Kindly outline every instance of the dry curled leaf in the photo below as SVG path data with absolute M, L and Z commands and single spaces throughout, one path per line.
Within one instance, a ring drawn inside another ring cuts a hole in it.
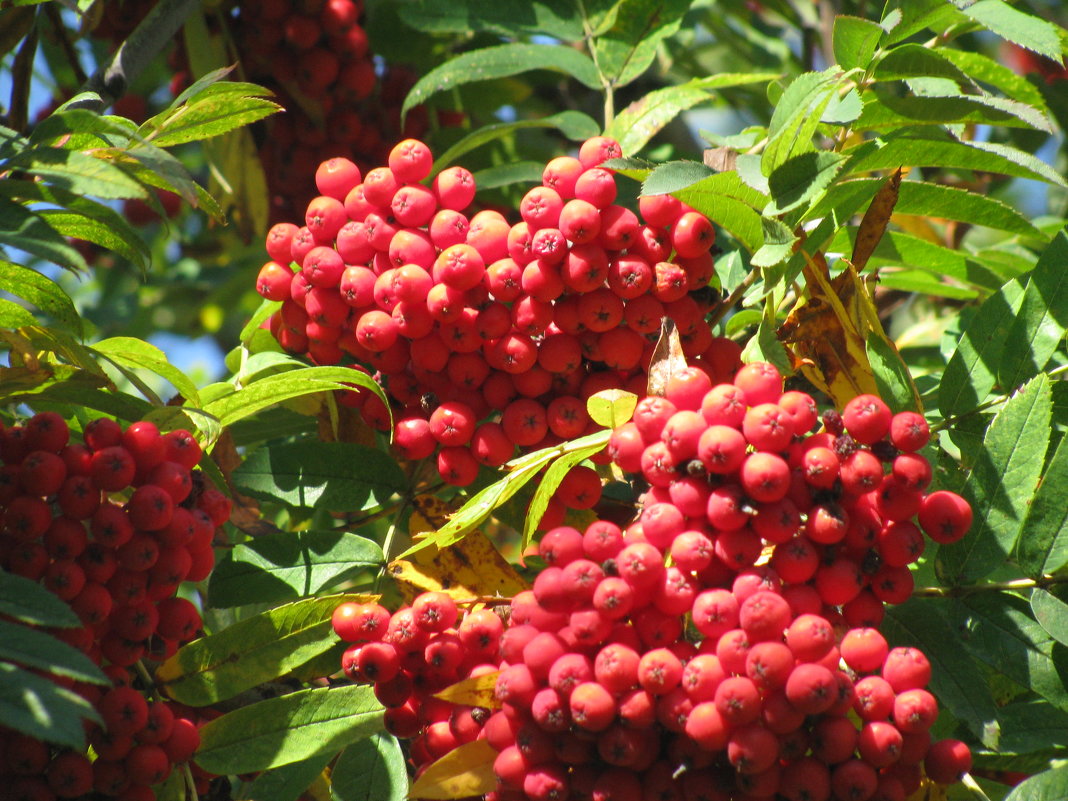
M 647 388 L 647 394 L 651 396 L 665 396 L 667 385 L 672 375 L 687 366 L 677 327 L 670 318 L 666 317 L 662 319 L 660 336 L 656 344 L 650 361 Z
M 810 382 L 828 395 L 840 407 L 858 394 L 879 393 L 866 352 L 865 344 L 868 331 L 881 327 L 867 287 L 850 265 L 831 282 L 827 262 L 821 252 L 815 258 L 807 259 L 804 271 L 807 283 L 807 296 L 797 303 L 778 332 L 778 337 L 787 348 L 795 369 L 800 369 Z
M 856 235 L 851 261 L 857 272 L 862 272 L 869 259 L 884 235 L 898 200 L 902 173 L 900 168 L 887 178 L 872 200 L 862 219 Z
M 722 146 L 720 147 L 706 149 L 703 153 L 703 163 L 708 167 L 719 172 L 729 172 L 735 169 L 738 155 L 738 151 L 730 147 Z

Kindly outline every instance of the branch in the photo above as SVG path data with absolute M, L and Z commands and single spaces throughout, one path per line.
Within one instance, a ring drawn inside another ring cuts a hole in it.
M 980 592 L 996 592 L 1044 588 L 1058 584 L 1068 583 L 1068 575 L 1060 576 L 1046 576 L 1036 579 L 1022 579 L 973 585 L 965 585 L 954 587 L 921 587 L 914 590 L 913 595 L 920 597 L 957 597 Z
M 101 66 L 82 87 L 82 91 L 95 92 L 100 96 L 100 100 L 88 99 L 72 104 L 72 108 L 84 108 L 99 112 L 109 107 L 122 96 L 159 53 L 173 40 L 187 17 L 199 4 L 199 0 L 161 0 L 121 45 L 109 61 Z

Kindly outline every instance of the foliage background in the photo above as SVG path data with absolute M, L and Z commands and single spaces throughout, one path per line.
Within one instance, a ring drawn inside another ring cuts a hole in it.
M 934 688 L 944 708 L 937 732 L 970 742 L 982 784 L 950 792 L 1033 799 L 1062 797 L 1068 778 L 1058 745 L 1068 741 L 1065 566 L 1068 561 L 1068 398 L 1059 379 L 1068 363 L 1064 168 L 1068 83 L 1060 63 L 1067 40 L 1059 3 L 805 2 L 542 0 L 487 4 L 473 0 L 368 2 L 366 24 L 374 50 L 385 63 L 407 65 L 417 78 L 404 110 L 426 104 L 437 168 L 460 162 L 476 173 L 484 203 L 514 208 L 547 160 L 601 129 L 623 142 L 629 194 L 673 192 L 722 226 L 715 286 L 726 300 L 715 330 L 746 345 L 746 356 L 792 369 L 800 358 L 815 362 L 798 377 L 839 404 L 858 390 L 877 389 L 899 409 L 921 404 L 940 436 L 930 452 L 939 485 L 963 492 L 977 510 L 977 523 L 965 542 L 930 553 L 916 570 L 917 596 L 888 615 L 888 639 L 920 645 L 936 664 Z M 475 548 L 478 515 L 462 513 L 446 526 L 438 505 L 466 500 L 435 485 L 419 465 L 397 465 L 377 439 L 331 399 L 351 370 L 305 366 L 283 354 L 255 327 L 268 310 L 252 289 L 268 216 L 243 175 L 262 170 L 251 149 L 226 144 L 261 133 L 273 108 L 261 90 L 240 82 L 206 83 L 175 100 L 163 46 L 129 89 L 158 114 L 142 125 L 76 108 L 37 117 L 54 96 L 68 96 L 82 84 L 63 41 L 71 43 L 84 74 L 106 62 L 114 47 L 88 34 L 98 3 L 12 3 L 0 10 L 6 121 L 0 146 L 1 339 L 8 354 L 0 376 L 0 417 L 8 424 L 35 410 L 59 409 L 78 427 L 100 413 L 190 427 L 214 452 L 206 466 L 239 501 L 231 539 L 210 582 L 188 592 L 204 606 L 210 636 L 156 675 L 168 694 L 194 706 L 248 704 L 248 693 L 282 679 L 274 726 L 252 748 L 239 708 L 220 718 L 201 760 L 223 774 L 265 771 L 246 792 L 282 801 L 307 788 L 341 799 L 404 797 L 403 757 L 395 740 L 380 731 L 371 697 L 351 688 L 342 724 L 331 719 L 320 679 L 337 665 L 339 647 L 326 622 L 337 591 L 384 592 L 394 600 L 407 588 L 380 580 L 385 560 L 399 554 L 410 531 L 439 530 L 435 542 Z M 229 5 L 159 3 L 185 20 L 182 37 L 197 78 L 230 63 Z M 176 218 L 133 228 L 122 213 L 128 200 L 152 201 L 152 185 L 176 189 L 186 202 Z M 520 476 L 494 491 L 518 496 L 496 514 L 501 528 L 523 529 Z M 232 673 L 203 673 L 213 654 L 240 643 L 243 652 Z M 850 293 L 838 315 L 806 316 L 806 300 Z M 1001 769 L 1039 775 L 1016 791 L 994 780 Z M 183 128 L 182 115 L 218 107 L 230 115 Z M 405 574 L 421 587 L 436 579 L 426 560 Z M 326 711 L 297 734 L 292 723 L 315 705 Z M 836 354 L 807 349 L 814 340 L 842 346 Z M 373 788 L 345 778 L 378 770 Z M 98 248 L 71 247 L 69 235 L 96 242 Z M 443 125 L 440 112 L 460 113 L 460 125 Z M 500 477 L 486 474 L 469 495 Z M 886 182 L 903 167 L 900 189 Z

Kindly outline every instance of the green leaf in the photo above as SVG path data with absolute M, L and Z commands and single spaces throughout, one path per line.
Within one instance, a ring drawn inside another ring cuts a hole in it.
M 631 155 L 639 151 L 660 131 L 682 112 L 714 97 L 712 90 L 722 88 L 774 80 L 779 76 L 774 73 L 724 73 L 704 78 L 695 78 L 685 83 L 651 91 L 619 112 L 604 133 L 619 142 L 624 154 Z
M 45 632 L 31 628 L 26 625 L 0 620 L 0 660 L 7 660 L 28 668 L 36 668 L 46 672 L 80 681 L 108 685 L 110 681 L 93 661 L 80 651 Z
M 812 140 L 825 109 L 838 90 L 837 67 L 821 73 L 810 72 L 797 76 L 790 84 L 776 105 L 768 130 L 768 142 L 761 156 L 761 171 L 766 177 L 790 158 L 815 149 Z
M 904 44 L 887 51 L 874 68 L 873 75 L 876 80 L 883 81 L 901 80 L 911 78 L 939 77 L 953 81 L 959 85 L 966 86 L 970 84 L 969 77 L 947 57 L 946 53 L 950 48 L 934 49 L 917 44 Z
M 898 201 L 894 208 L 895 214 L 910 214 L 954 220 L 1030 236 L 1038 236 L 1039 232 L 1022 213 L 1000 200 L 962 188 L 909 179 L 900 184 Z M 807 218 L 823 217 L 833 208 L 842 209 L 863 207 L 883 184 L 885 180 L 861 178 L 839 182 L 829 189 L 807 214 Z
M 1015 8 L 1002 0 L 979 0 L 973 3 L 953 0 L 963 14 L 1002 38 L 1054 60 L 1060 60 L 1062 53 L 1062 46 L 1057 27 L 1051 23 Z
M 959 343 L 944 372 L 939 391 L 938 406 L 943 417 L 947 419 L 970 411 L 986 400 L 995 386 L 997 373 L 1005 353 L 1005 342 L 1023 300 L 1024 290 L 1022 283 L 1013 281 L 1006 284 L 982 304 L 966 327 Z
M 217 418 L 222 426 L 228 426 L 275 404 L 294 398 L 322 391 L 351 389 L 353 384 L 370 389 L 384 399 L 381 387 L 366 373 L 346 367 L 309 367 L 268 376 L 215 400 L 205 403 L 203 411 Z
M 18 304 L 4 298 L 0 298 L 0 328 L 16 329 L 25 326 L 37 325 L 38 321 L 30 311 Z
M 587 401 L 587 411 L 591 419 L 600 426 L 610 429 L 618 428 L 630 420 L 636 407 L 638 397 L 632 393 L 617 389 L 601 390 L 591 396 Z
M 577 111 L 566 111 L 546 117 L 487 125 L 462 138 L 436 159 L 431 170 L 432 175 L 437 173 L 464 154 L 494 140 L 505 137 L 518 130 L 533 128 L 556 128 L 571 140 L 580 141 L 596 136 L 600 131 L 599 125 L 589 116 Z
M 1022 533 L 1017 543 L 1016 559 L 1025 573 L 1034 579 L 1059 571 L 1068 561 L 1068 438 L 1062 438 L 1056 448 L 1028 510 Z
M 853 16 L 837 15 L 834 20 L 832 39 L 833 51 L 838 64 L 846 70 L 857 68 L 867 69 L 884 32 L 881 26 L 872 21 Z
M 474 172 L 473 176 L 477 187 L 483 190 L 492 189 L 524 183 L 541 184 L 545 163 L 530 161 L 520 161 L 487 168 Z
M 959 635 L 945 617 L 946 602 L 942 599 L 919 599 L 913 598 L 901 605 L 888 607 L 883 623 L 880 628 L 891 646 L 906 646 L 917 647 L 926 655 L 932 666 L 931 690 L 954 717 L 965 723 L 982 742 L 990 747 L 996 747 L 998 738 L 996 706 L 985 683 L 975 681 L 976 666 L 969 655 L 959 644 Z
M 915 34 L 928 29 L 940 34 L 952 26 L 959 24 L 967 24 L 967 19 L 949 3 L 944 0 L 899 0 L 889 4 L 899 7 L 894 11 L 884 15 L 883 25 L 889 34 L 883 46 L 897 43 Z M 897 24 L 888 25 L 892 14 L 897 14 L 899 18 Z
M 331 793 L 333 801 L 405 801 L 408 795 L 408 777 L 404 755 L 396 738 L 387 732 L 382 732 L 373 735 L 345 749 L 338 759 L 331 774 Z
M 151 186 L 174 192 L 191 205 L 202 208 L 205 212 L 216 216 L 217 204 L 192 178 L 182 163 L 168 152 L 150 144 L 142 144 L 129 149 L 126 154 L 134 161 L 128 163 L 132 173 L 137 179 Z
M 49 182 L 74 193 L 108 199 L 145 198 L 147 194 L 143 186 L 112 162 L 75 151 L 70 151 L 46 146 L 33 148 L 23 151 L 0 166 L 0 170 L 20 170 L 42 177 Z
M 959 634 L 954 643 L 955 647 L 964 647 L 973 658 L 988 665 L 1018 684 L 1033 691 L 1061 708 L 1068 708 L 1068 698 L 1065 694 L 1060 672 L 1063 666 L 1063 650 L 1032 616 L 1028 602 L 1016 594 L 985 592 L 971 594 L 952 601 L 947 608 L 947 618 Z
M 1002 734 L 999 750 L 1004 753 L 1014 753 L 1026 754 L 1049 750 L 1053 744 L 1068 741 L 1068 714 L 1042 701 L 1023 701 L 1002 706 L 999 710 L 999 720 L 1001 724 Z
M 1051 637 L 1063 645 L 1068 645 L 1068 604 L 1048 591 L 1041 588 L 1035 588 L 1032 592 L 1030 600 L 1031 608 L 1036 620 Z
M 1052 403 L 1050 380 L 1041 373 L 1001 407 L 986 433 L 982 450 L 976 457 L 974 466 L 964 487 L 963 495 L 972 506 L 975 520 L 972 531 L 956 543 L 939 546 L 935 569 L 947 584 L 956 585 L 982 578 L 1004 562 L 1015 546 L 1039 479 L 1051 432 Z
M 884 130 L 893 131 L 907 126 L 922 125 L 983 124 L 1013 127 L 1030 127 L 1048 132 L 1053 132 L 1052 123 L 1041 112 L 1023 103 L 990 96 L 971 95 L 963 96 L 898 96 L 889 87 L 873 86 L 865 95 L 863 112 L 855 124 L 856 129 L 879 131 Z
M 54 186 L 36 182 L 6 179 L 0 183 L 0 194 L 6 194 L 14 199 L 26 201 L 37 201 L 61 206 L 89 220 L 95 221 L 106 228 L 110 237 L 117 237 L 123 245 L 116 249 L 125 254 L 135 262 L 139 268 L 146 269 L 150 260 L 150 251 L 141 236 L 130 224 L 123 215 L 106 205 Z
M 420 539 L 397 558 L 403 559 L 431 545 L 444 548 L 461 540 L 465 534 L 473 530 L 496 509 L 515 495 L 548 464 L 560 456 L 598 444 L 597 451 L 606 444 L 610 436 L 609 430 L 603 430 L 569 442 L 527 454 L 516 459 L 506 465 L 512 470 L 505 477 L 483 489 L 470 498 L 461 509 L 451 516 L 446 524 L 435 532 Z
M 641 195 L 651 195 L 670 194 L 691 186 L 703 180 L 716 175 L 715 171 L 701 163 L 690 161 L 674 161 L 656 166 L 648 176 L 643 180 Z
M 940 277 L 952 278 L 962 283 L 982 287 L 989 290 L 996 290 L 1002 283 L 1001 279 L 982 266 L 977 260 L 970 258 L 967 251 L 948 248 L 915 236 L 894 231 L 887 231 L 878 243 L 868 262 L 869 266 L 899 265 L 921 270 Z M 858 232 L 858 227 L 852 225 L 839 230 L 830 246 L 832 252 L 851 252 Z M 880 275 L 881 280 L 890 277 L 892 273 Z
M 599 166 L 625 176 L 639 182 L 644 182 L 658 165 L 642 159 L 632 157 L 622 158 L 608 159 Z
M 306 441 L 261 448 L 251 453 L 233 473 L 234 484 L 243 492 L 262 499 L 277 500 L 295 507 L 316 507 L 331 511 L 359 511 L 380 506 L 396 493 L 405 491 L 407 484 L 403 471 L 388 454 L 373 448 L 352 443 Z
M 24 251 L 29 254 L 72 270 L 83 271 L 88 269 L 84 259 L 77 250 L 39 215 L 18 204 L 0 196 L 0 243 L 6 246 Z M 5 252 L 0 246 L 0 255 Z
M 1065 273 L 1064 266 L 1068 261 L 1068 235 L 1061 231 L 1044 250 L 1028 278 L 1021 307 L 1007 335 L 1005 349 L 1013 357 L 1002 362 L 998 371 L 998 382 L 1003 391 L 1010 391 L 1045 368 L 1063 339 L 1068 323 L 1068 282 L 1064 281 Z
M 46 143 L 54 147 L 62 147 L 66 149 L 80 149 L 71 146 L 73 141 L 89 138 L 97 143 L 103 143 L 108 146 L 123 147 L 130 142 L 131 132 L 123 118 L 98 114 L 87 109 L 56 110 L 34 127 L 29 138 L 29 144 L 38 145 Z
M 1014 788 L 1003 801 L 1060 801 L 1068 796 L 1068 765 L 1060 765 L 1030 777 Z
M 87 719 L 102 724 L 100 716 L 87 700 L 47 679 L 0 660 L 0 718 L 6 726 L 45 742 L 78 749 L 85 748 L 85 732 L 83 720 Z
M 791 228 L 777 219 L 766 217 L 762 217 L 760 221 L 762 227 L 764 244 L 751 256 L 750 263 L 753 267 L 769 268 L 775 266 L 790 258 L 797 240 Z
M 609 27 L 599 29 L 592 43 L 597 67 L 607 82 L 617 87 L 628 84 L 642 74 L 651 64 L 662 41 L 678 32 L 683 16 L 690 6 L 689 0 L 621 0 L 614 9 L 614 19 Z
M 258 685 L 284 675 L 332 647 L 339 640 L 331 627 L 331 614 L 339 604 L 348 600 L 365 600 L 362 596 L 336 595 L 304 600 L 284 605 L 242 620 L 215 634 L 196 640 L 182 648 L 156 670 L 156 681 L 161 690 L 174 699 L 191 706 L 203 706 L 227 699 Z
M 844 157 L 837 153 L 825 151 L 798 154 L 784 161 L 771 171 L 767 178 L 771 199 L 762 211 L 765 216 L 778 216 L 794 209 L 810 201 L 824 191 L 834 179 L 842 165 Z
M 81 625 L 79 619 L 68 605 L 37 582 L 6 571 L 0 571 L 0 614 L 10 617 L 28 624 L 52 627 L 77 627 Z
M 729 172 L 712 175 L 686 188 L 671 193 L 677 198 L 688 204 L 727 231 L 746 247 L 750 252 L 754 252 L 764 244 L 764 228 L 761 215 L 753 209 L 753 201 L 764 205 L 764 198 L 742 182 L 737 173 Z
M 915 167 L 937 167 L 990 172 L 1048 182 L 1064 186 L 1066 182 L 1056 171 L 1030 154 L 1011 147 L 989 142 L 962 142 L 952 138 L 949 133 L 933 128 L 889 134 L 881 139 L 871 140 L 849 152 L 851 159 L 843 170 L 843 174 L 867 173 L 873 170 L 895 170 L 903 164 L 909 164 Z
M 374 697 L 372 687 L 365 685 L 309 689 L 251 704 L 212 720 L 201 729 L 201 743 L 195 757 L 198 765 L 209 772 L 221 774 L 238 774 L 266 770 L 304 760 L 321 753 L 334 753 L 381 730 L 383 709 Z
M 578 41 L 583 36 L 582 23 L 575 4 L 569 0 L 500 0 L 490 3 L 480 0 L 397 0 L 397 13 L 405 23 L 415 29 L 429 33 L 467 34 L 479 31 L 487 31 L 507 36 L 522 34 L 541 34 L 555 37 L 565 41 Z
M 880 275 L 880 286 L 900 291 L 964 301 L 972 300 L 978 297 L 980 293 L 976 290 L 965 289 L 942 282 L 932 274 L 919 270 L 904 269 Z
M 522 537 L 522 545 L 524 549 L 531 542 L 552 497 L 570 470 L 581 462 L 603 449 L 611 432 L 606 430 L 600 433 L 604 435 L 595 443 L 562 455 L 550 464 L 538 484 L 526 515 Z
M 147 266 L 140 248 L 131 246 L 127 240 L 117 233 L 107 224 L 79 213 L 64 211 L 49 211 L 45 210 L 40 212 L 40 216 L 60 234 L 93 243 L 107 250 L 112 251 L 136 264 L 144 270 Z
M 468 83 L 506 77 L 537 69 L 545 69 L 570 75 L 589 88 L 599 88 L 601 84 L 594 64 L 586 55 L 572 48 L 559 45 L 547 45 L 511 43 L 471 51 L 458 55 L 421 77 L 411 89 L 403 104 L 402 115 L 406 114 L 411 108 L 424 102 L 435 94 Z
M 170 147 L 180 144 L 212 138 L 257 121 L 282 110 L 278 104 L 260 97 L 244 96 L 236 92 L 222 93 L 205 91 L 197 98 L 173 111 L 166 111 L 146 121 L 137 133 L 158 147 Z M 221 86 L 216 83 L 211 89 Z
M 328 752 L 322 752 L 307 759 L 273 768 L 258 775 L 247 790 L 248 797 L 260 801 L 297 801 L 301 796 L 324 771 L 335 754 Z
M 179 369 L 170 364 L 165 353 L 158 348 L 145 341 L 130 337 L 113 337 L 94 344 L 92 349 L 114 363 L 125 367 L 146 369 L 168 381 L 189 403 L 195 406 L 200 404 L 199 393 L 195 383 Z
M 935 51 L 953 63 L 975 81 L 987 84 L 1001 91 L 1007 96 L 1028 104 L 1043 112 L 1049 113 L 1043 93 L 1024 76 L 984 54 L 972 51 L 946 47 Z
M 918 411 L 916 404 L 915 388 L 907 366 L 898 351 L 891 346 L 885 338 L 871 331 L 866 338 L 865 349 L 880 396 L 890 407 L 894 413 L 905 411 Z
M 209 592 L 212 608 L 223 608 L 256 603 L 277 603 L 315 594 L 358 571 L 381 566 L 384 561 L 382 550 L 376 542 L 352 533 L 324 530 L 264 534 L 235 546 L 218 561 L 210 577 Z

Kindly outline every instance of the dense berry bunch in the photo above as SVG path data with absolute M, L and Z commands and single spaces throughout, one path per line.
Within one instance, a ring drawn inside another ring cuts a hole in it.
M 289 219 L 317 194 L 313 176 L 323 153 L 348 158 L 367 168 L 385 158 L 389 142 L 404 135 L 421 135 L 425 129 L 425 108 L 419 107 L 409 114 L 402 134 L 400 123 L 400 107 L 415 78 L 409 71 L 393 65 L 376 66 L 364 26 L 362 0 L 240 0 L 234 20 L 234 40 L 250 80 L 274 90 L 287 113 L 266 121 L 260 154 L 269 186 L 272 220 Z
M 617 465 L 649 485 L 636 519 L 624 527 L 600 519 L 583 531 L 561 525 L 546 531 L 537 548 L 545 564 L 530 589 L 511 599 L 505 627 L 484 609 L 457 624 L 456 605 L 442 593 L 427 593 L 393 616 L 378 606 L 339 608 L 334 627 L 351 643 L 346 671 L 353 680 L 381 681 L 376 688 L 399 735 L 416 737 L 412 752 L 416 770 L 472 737 L 485 738 L 498 753 L 493 768 L 499 784 L 486 801 L 642 800 L 733 801 L 768 798 L 796 801 L 905 801 L 925 776 L 944 785 L 958 780 L 972 762 L 967 746 L 955 740 L 931 741 L 938 705 L 927 688 L 932 666 L 915 647 L 891 648 L 877 629 L 886 603 L 903 602 L 912 589 L 908 565 L 920 558 L 927 535 L 942 544 L 960 539 L 971 524 L 970 506 L 953 492 L 927 492 L 931 468 L 919 453 L 930 436 L 922 415 L 892 413 L 877 396 L 861 396 L 821 418 L 808 394 L 783 391 L 782 378 L 769 364 L 748 364 L 727 384 L 713 385 L 705 372 L 687 367 L 670 377 L 665 396 L 641 399 L 630 422 L 614 431 L 608 450 Z M 494 709 L 457 710 L 426 693 L 496 667 Z M 459 729 L 454 713 L 479 724 Z M 481 638 L 464 637 L 469 625 L 480 626 Z
M 214 564 L 213 542 L 217 528 L 230 517 L 230 501 L 220 492 L 207 486 L 196 468 L 202 448 L 186 430 L 162 434 L 152 422 L 136 422 L 124 429 L 112 419 L 100 418 L 85 426 L 84 443 L 71 442 L 67 424 L 57 413 L 37 413 L 24 424 L 0 429 L 0 569 L 37 581 L 70 605 L 82 624 L 80 628 L 51 630 L 52 634 L 87 654 L 115 683 L 110 689 L 49 676 L 88 699 L 101 715 L 105 726 L 91 728 L 90 741 L 98 758 L 92 763 L 84 753 L 54 750 L 29 737 L 0 729 L 0 784 L 17 788 L 12 798 L 48 801 L 97 793 L 140 801 L 152 801 L 151 786 L 165 778 L 173 764 L 189 761 L 199 741 L 196 714 L 182 706 L 147 700 L 133 667 L 141 659 L 163 660 L 199 633 L 202 621 L 195 605 L 175 594 L 183 581 L 203 581 Z
M 488 709 L 453 704 L 434 698 L 434 694 L 461 680 L 495 672 L 499 663 L 499 647 L 505 624 L 494 611 L 484 608 L 467 613 L 461 618 L 453 598 L 442 592 L 427 592 L 416 598 L 412 604 L 392 613 L 376 603 L 344 603 L 333 614 L 333 629 L 344 642 L 352 643 L 342 657 L 342 670 L 351 681 L 374 684 L 376 696 L 386 708 L 385 727 L 398 737 L 412 738 L 411 755 L 417 771 L 458 746 L 478 737 L 491 714 Z
M 324 161 L 315 176 L 321 195 L 309 204 L 303 225 L 277 224 L 267 237 L 270 260 L 260 271 L 256 286 L 263 297 L 283 303 L 268 325 L 282 346 L 324 365 L 352 361 L 376 372 L 394 404 L 394 445 L 403 458 L 424 459 L 435 455 L 442 478 L 461 487 L 474 480 L 480 465 L 500 466 L 521 449 L 544 447 L 592 430 L 584 400 L 599 390 L 626 387 L 643 394 L 652 348 L 665 315 L 677 324 L 686 356 L 716 380 L 729 380 L 740 363 L 737 344 L 713 337 L 705 320 L 715 232 L 709 220 L 668 195 L 641 198 L 639 215 L 617 204 L 614 174 L 598 165 L 621 152 L 616 142 L 599 136 L 582 144 L 577 157 L 554 158 L 545 168 L 542 186 L 529 190 L 520 205 L 520 220 L 511 224 L 496 210 L 465 215 L 476 195 L 473 176 L 461 166 L 447 168 L 426 185 L 433 164 L 430 150 L 418 140 L 405 140 L 392 149 L 388 164 L 365 174 L 346 158 Z M 375 396 L 351 395 L 369 424 L 388 428 L 387 411 Z M 589 506 L 598 499 L 579 486 L 574 501 Z

